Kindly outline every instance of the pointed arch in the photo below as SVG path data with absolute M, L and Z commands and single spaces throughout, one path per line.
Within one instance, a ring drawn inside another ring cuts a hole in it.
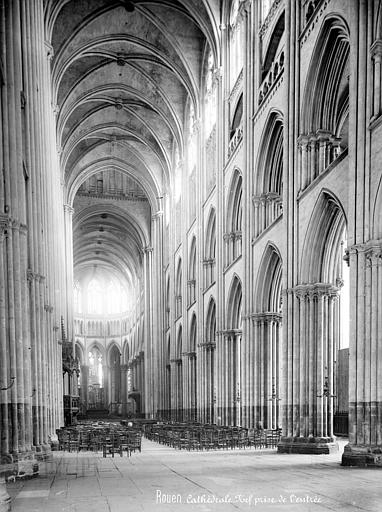
M 84 356 L 84 349 L 83 345 L 80 340 L 77 339 L 75 343 L 75 356 L 78 360 L 80 364 L 81 365 L 85 364 L 84 361 L 85 361 Z
M 256 403 L 260 404 L 254 423 L 273 429 L 280 427 L 280 407 L 279 400 L 280 394 L 282 323 L 281 299 L 282 285 L 282 262 L 279 250 L 273 243 L 268 243 L 264 251 L 258 272 L 255 297 L 256 312 L 253 316 L 254 324 L 254 345 L 255 363 L 259 370 L 258 377 L 254 391 L 256 398 Z
M 183 340 L 182 325 L 180 325 L 178 329 L 177 335 L 176 352 L 176 359 L 180 359 L 181 357 L 183 345 Z
M 307 77 L 303 101 L 302 125 L 304 133 L 314 133 L 318 130 L 326 130 L 338 136 L 338 124 L 341 112 L 349 99 L 348 71 L 350 46 L 349 41 L 349 29 L 344 19 L 336 15 L 331 15 L 326 18 L 322 26 L 311 61 Z
M 183 259 L 179 258 L 177 266 L 176 274 L 175 289 L 175 299 L 176 305 L 175 310 L 176 314 L 176 318 L 179 318 L 182 314 L 182 260 Z
M 121 353 L 120 348 L 117 343 L 116 343 L 113 339 L 107 349 L 107 357 L 108 363 L 111 367 L 117 360 L 117 362 L 119 361 L 120 362 Z
M 263 255 L 259 268 L 255 296 L 255 301 L 259 312 L 266 312 L 281 313 L 282 274 L 282 260 L 278 249 L 272 243 L 268 243 Z
M 237 169 L 235 169 L 231 182 L 229 196 L 228 194 L 226 224 L 226 233 L 224 237 L 225 243 L 225 263 L 227 267 L 229 265 L 241 255 L 242 249 L 242 173 Z
M 209 213 L 205 237 L 205 259 L 215 259 L 216 255 L 216 210 L 212 207 Z
M 123 356 L 123 360 L 125 364 L 129 361 L 130 357 L 130 351 L 129 342 L 128 338 L 125 338 L 123 342 L 123 348 L 122 352 Z
M 103 361 L 106 361 L 106 352 L 104 346 L 96 340 L 95 340 L 91 342 L 88 348 L 87 353 L 92 352 L 93 349 L 97 349 L 101 355 L 103 359 Z
M 230 291 L 228 296 L 227 311 L 227 328 L 232 330 L 241 329 L 242 323 L 242 286 L 241 281 L 235 273 L 230 287 Z
M 216 305 L 215 298 L 211 297 L 208 304 L 206 320 L 206 342 L 211 343 L 216 343 Z
M 262 67 L 262 81 L 265 79 L 272 66 L 282 37 L 284 33 L 285 27 L 285 11 L 283 11 L 279 17 L 275 25 L 271 36 L 269 42 Z
M 190 324 L 190 328 L 189 347 L 189 351 L 192 352 L 196 353 L 197 337 L 197 322 L 196 315 L 195 312 L 192 316 Z
M 216 253 L 216 210 L 212 207 L 210 210 L 207 222 L 205 234 L 204 255 L 205 253 L 204 262 L 204 285 L 207 289 L 211 284 L 215 282 Z
M 301 274 L 301 283 L 324 283 L 336 285 L 337 280 L 342 276 L 342 263 L 344 247 L 343 248 L 344 233 L 346 229 L 346 217 L 342 206 L 339 200 L 332 193 L 327 190 L 322 190 L 319 197 L 316 202 L 309 224 L 302 251 Z
M 263 133 L 259 151 L 259 159 L 257 164 L 256 173 L 257 177 L 254 201 L 255 205 L 255 236 L 257 236 L 277 219 L 282 215 L 283 199 L 283 151 L 284 141 L 283 118 L 282 114 L 277 111 L 272 111 L 269 115 Z
M 239 97 L 237 102 L 235 106 L 234 112 L 232 117 L 230 133 L 230 140 L 234 136 L 237 130 L 238 130 L 242 123 L 243 111 L 243 92 Z
M 195 294 L 196 284 L 196 238 L 197 237 L 193 236 L 191 242 L 189 254 L 188 278 L 188 306 L 194 303 L 196 298 Z
M 230 190 L 228 198 L 227 207 L 227 216 L 226 218 L 227 232 L 234 232 L 241 231 L 242 227 L 242 175 L 239 169 L 235 169 L 231 182 L 229 189 Z

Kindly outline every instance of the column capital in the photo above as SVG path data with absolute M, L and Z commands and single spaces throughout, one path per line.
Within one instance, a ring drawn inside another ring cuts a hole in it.
M 207 342 L 202 342 L 197 345 L 198 347 L 208 351 L 214 349 L 216 346 L 216 342 L 214 341 L 209 341 Z
M 48 60 L 51 60 L 54 56 L 54 50 L 53 46 L 49 42 L 45 40 L 44 43 L 45 48 L 47 57 L 48 57 Z
M 70 214 L 71 216 L 74 212 L 74 208 L 71 205 L 67 204 L 65 204 L 63 205 L 64 209 L 64 212 Z
M 382 239 L 377 240 L 375 238 L 374 240 L 370 240 L 367 242 L 359 244 L 355 244 L 349 247 L 348 251 L 350 255 L 357 254 L 373 252 L 377 252 L 382 250 Z
M 282 321 L 282 314 L 274 312 L 260 312 L 258 313 L 254 313 L 250 315 L 249 315 L 255 323 L 258 322 L 263 322 L 268 323 L 272 322 L 281 323 Z
M 119 366 L 121 367 L 120 368 L 121 372 L 127 372 L 128 370 L 128 364 L 123 364 Z
M 150 253 L 154 252 L 153 251 L 153 247 L 149 245 L 148 245 L 144 247 L 143 248 L 143 252 L 147 254 Z
M 163 218 L 164 212 L 161 210 L 158 211 L 153 214 L 152 215 L 152 220 L 155 221 L 161 219 L 159 218 Z
M 380 61 L 382 57 L 382 40 L 378 39 L 371 45 L 370 50 L 371 55 L 374 60 L 378 60 Z
M 326 296 L 329 297 L 338 297 L 339 287 L 329 283 L 313 283 L 311 284 L 302 284 L 298 285 L 293 288 L 286 290 L 286 293 L 294 294 L 297 298 L 305 300 L 307 298 L 317 298 Z
M 216 333 L 219 334 L 223 334 L 223 336 L 228 337 L 233 337 L 237 336 L 242 335 L 242 330 L 240 329 L 226 329 Z

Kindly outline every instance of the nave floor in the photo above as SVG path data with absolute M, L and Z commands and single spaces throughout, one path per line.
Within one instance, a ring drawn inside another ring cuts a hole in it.
M 195 452 L 178 451 L 143 439 L 142 453 L 134 453 L 130 458 L 118 456 L 105 458 L 87 452 L 73 453 L 55 452 L 53 460 L 40 464 L 40 477 L 22 482 L 8 483 L 7 488 L 12 498 L 12 512 L 155 512 L 170 511 L 205 512 L 209 511 L 228 512 L 251 511 L 272 512 L 371 511 L 380 512 L 382 508 L 382 473 L 377 469 L 343 468 L 339 466 L 344 443 L 340 441 L 340 453 L 329 455 L 280 455 L 274 450 L 246 450 Z

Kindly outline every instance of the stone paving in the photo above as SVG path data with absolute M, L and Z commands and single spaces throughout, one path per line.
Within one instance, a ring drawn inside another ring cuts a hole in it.
M 306 512 L 311 511 L 382 511 L 382 473 L 378 469 L 344 468 L 340 466 L 341 453 L 345 442 L 340 443 L 340 453 L 328 455 L 282 455 L 273 450 L 244 450 L 197 452 L 179 451 L 143 439 L 142 453 L 134 453 L 130 458 L 117 456 L 104 459 L 100 454 L 55 452 L 53 460 L 40 464 L 40 477 L 20 482 L 8 483 L 7 488 L 12 498 L 12 512 L 96 512 L 185 511 L 189 512 L 226 511 Z

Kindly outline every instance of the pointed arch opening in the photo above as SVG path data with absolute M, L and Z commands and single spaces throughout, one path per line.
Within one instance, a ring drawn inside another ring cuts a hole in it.
M 204 273 L 204 285 L 206 289 L 214 283 L 216 278 L 215 276 L 216 260 L 216 211 L 213 207 L 209 214 L 205 236 L 205 256 L 203 261 Z
M 196 299 L 196 293 L 195 295 L 196 289 L 196 238 L 197 237 L 193 236 L 191 243 L 189 255 L 188 282 L 187 280 L 188 290 L 188 306 L 192 305 Z
M 257 168 L 256 193 L 255 191 L 254 202 L 255 211 L 254 226 L 255 236 L 259 235 L 269 226 L 282 215 L 283 199 L 283 147 L 284 143 L 283 124 L 283 117 L 277 112 L 272 112 L 266 125 L 259 153 L 260 156 Z
M 348 364 L 349 310 L 349 274 L 345 260 L 347 239 L 346 219 L 342 206 L 337 198 L 329 191 L 323 189 L 316 203 L 308 227 L 302 253 L 300 285 L 296 287 L 296 295 L 299 301 L 299 321 L 300 343 L 306 347 L 305 356 L 300 360 L 301 370 L 305 375 L 309 386 L 301 388 L 301 396 L 307 412 L 303 422 L 299 422 L 299 430 L 310 436 L 332 439 L 338 414 L 348 412 L 348 396 L 349 368 Z
M 227 204 L 226 231 L 224 236 L 225 246 L 225 265 L 227 266 L 234 262 L 237 258 L 241 256 L 242 250 L 242 176 L 239 170 L 236 168 L 231 182 L 230 191 Z
M 325 171 L 336 159 L 345 154 L 348 146 L 349 116 L 349 57 L 350 51 L 349 30 L 344 20 L 337 16 L 330 16 L 324 21 L 312 59 L 307 77 L 303 100 L 302 117 L 301 121 L 302 131 L 299 140 L 300 180 L 300 190 L 305 189 L 314 179 Z
M 175 314 L 176 318 L 179 318 L 182 314 L 182 261 L 180 257 L 179 259 L 176 274 L 175 300 Z
M 279 429 L 281 424 L 280 409 L 281 359 L 282 325 L 282 261 L 278 249 L 271 243 L 266 248 L 259 268 L 256 287 L 255 300 L 257 311 L 253 316 L 255 337 L 254 346 L 255 365 L 258 370 L 254 381 L 255 389 L 255 402 L 256 406 L 254 421 L 256 425 L 271 429 Z
M 227 325 L 223 341 L 225 357 L 225 371 L 223 377 L 224 386 L 227 391 L 224 397 L 225 401 L 222 412 L 225 424 L 232 425 L 241 425 L 241 359 L 242 319 L 242 285 L 240 279 L 235 275 L 233 278 L 228 296 L 226 311 Z

